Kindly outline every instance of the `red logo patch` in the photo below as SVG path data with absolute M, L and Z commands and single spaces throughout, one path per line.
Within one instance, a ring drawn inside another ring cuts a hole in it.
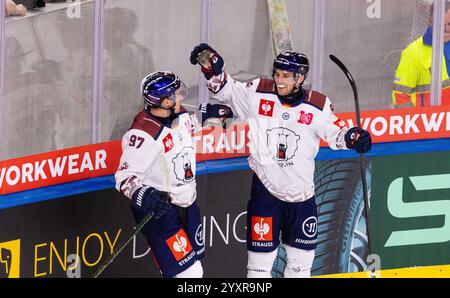
M 303 124 L 310 125 L 312 122 L 313 118 L 313 114 L 311 113 L 306 113 L 303 111 L 301 111 L 300 114 L 300 116 L 297 122 Z
M 335 125 L 341 129 L 345 127 L 346 125 L 345 121 L 342 120 L 338 118 L 334 123 Z
M 166 153 L 171 150 L 174 146 L 174 144 L 173 139 L 171 134 L 169 133 L 163 140 L 164 150 L 165 148 L 165 153 Z
M 263 99 L 260 100 L 259 110 L 259 114 L 265 116 L 272 117 L 273 113 L 274 107 L 275 102 Z
M 190 243 L 189 239 L 183 229 L 180 229 L 177 233 L 168 239 L 167 238 L 166 242 L 177 262 L 178 261 L 179 261 L 185 257 L 192 251 L 192 247 Z
M 255 241 L 272 241 L 273 237 L 272 236 L 272 217 L 260 217 L 252 216 L 252 240 Z

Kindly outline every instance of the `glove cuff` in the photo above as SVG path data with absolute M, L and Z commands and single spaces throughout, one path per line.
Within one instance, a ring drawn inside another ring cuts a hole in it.
M 138 206 L 138 207 L 142 207 L 142 201 L 147 190 L 151 189 L 153 187 L 148 186 L 144 186 L 134 192 L 133 195 L 133 200 L 134 204 Z
M 215 76 L 214 73 L 215 72 L 211 69 L 204 68 L 202 65 L 201 70 L 207 80 L 209 80 L 213 77 Z
M 346 145 L 348 149 L 353 149 L 354 146 L 356 142 L 356 139 L 359 133 L 356 127 L 349 129 L 345 135 L 345 137 L 344 137 Z

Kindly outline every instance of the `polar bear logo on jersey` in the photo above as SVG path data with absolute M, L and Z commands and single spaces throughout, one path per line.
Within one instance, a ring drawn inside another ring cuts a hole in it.
M 174 165 L 174 170 L 177 180 L 184 182 L 191 182 L 194 178 L 194 174 L 192 168 L 192 163 L 194 160 L 194 147 L 185 147 L 173 158 L 172 162 Z
M 287 161 L 294 157 L 296 152 L 298 148 L 298 142 L 301 137 L 291 130 L 281 127 L 267 130 L 267 138 L 268 148 L 271 155 L 275 161 Z

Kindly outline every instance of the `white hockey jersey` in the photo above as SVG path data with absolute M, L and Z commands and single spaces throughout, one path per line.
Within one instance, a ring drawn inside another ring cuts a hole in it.
M 240 119 L 248 121 L 249 127 L 249 165 L 272 195 L 283 201 L 292 202 L 302 202 L 314 196 L 314 182 L 315 158 L 318 152 L 321 138 L 333 149 L 347 149 L 344 138 L 348 129 L 343 122 L 334 115 L 332 104 L 326 96 L 314 91 L 304 90 L 303 102 L 296 106 L 283 105 L 277 95 L 274 81 L 259 78 L 249 83 L 243 83 L 235 81 L 225 73 L 220 76 L 211 78 L 208 82 L 208 87 L 216 100 L 224 104 L 229 105 Z
M 184 112 L 179 115 L 177 126 L 170 128 L 165 126 L 156 118 L 146 111 L 142 111 L 135 118 L 131 127 L 122 138 L 122 154 L 119 168 L 115 174 L 116 188 L 130 198 L 135 190 L 144 185 L 148 185 L 160 191 L 169 192 L 172 198 L 172 203 L 182 207 L 189 207 L 196 200 L 196 182 L 195 178 L 196 170 L 195 144 L 192 138 L 193 125 L 192 120 L 188 113 Z

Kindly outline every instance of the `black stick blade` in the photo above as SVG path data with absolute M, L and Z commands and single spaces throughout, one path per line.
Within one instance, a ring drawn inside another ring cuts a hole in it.
M 332 61 L 337 64 L 340 69 L 344 72 L 352 84 L 353 82 L 354 84 L 354 80 L 348 69 L 346 67 L 336 56 L 332 55 L 329 56 Z
M 353 90 L 355 105 L 355 109 L 358 129 L 361 129 L 360 115 L 360 111 L 358 93 L 357 87 L 354 79 L 351 74 L 347 68 L 336 56 L 332 55 L 329 56 L 332 61 L 338 65 L 338 66 L 344 73 L 348 79 Z

